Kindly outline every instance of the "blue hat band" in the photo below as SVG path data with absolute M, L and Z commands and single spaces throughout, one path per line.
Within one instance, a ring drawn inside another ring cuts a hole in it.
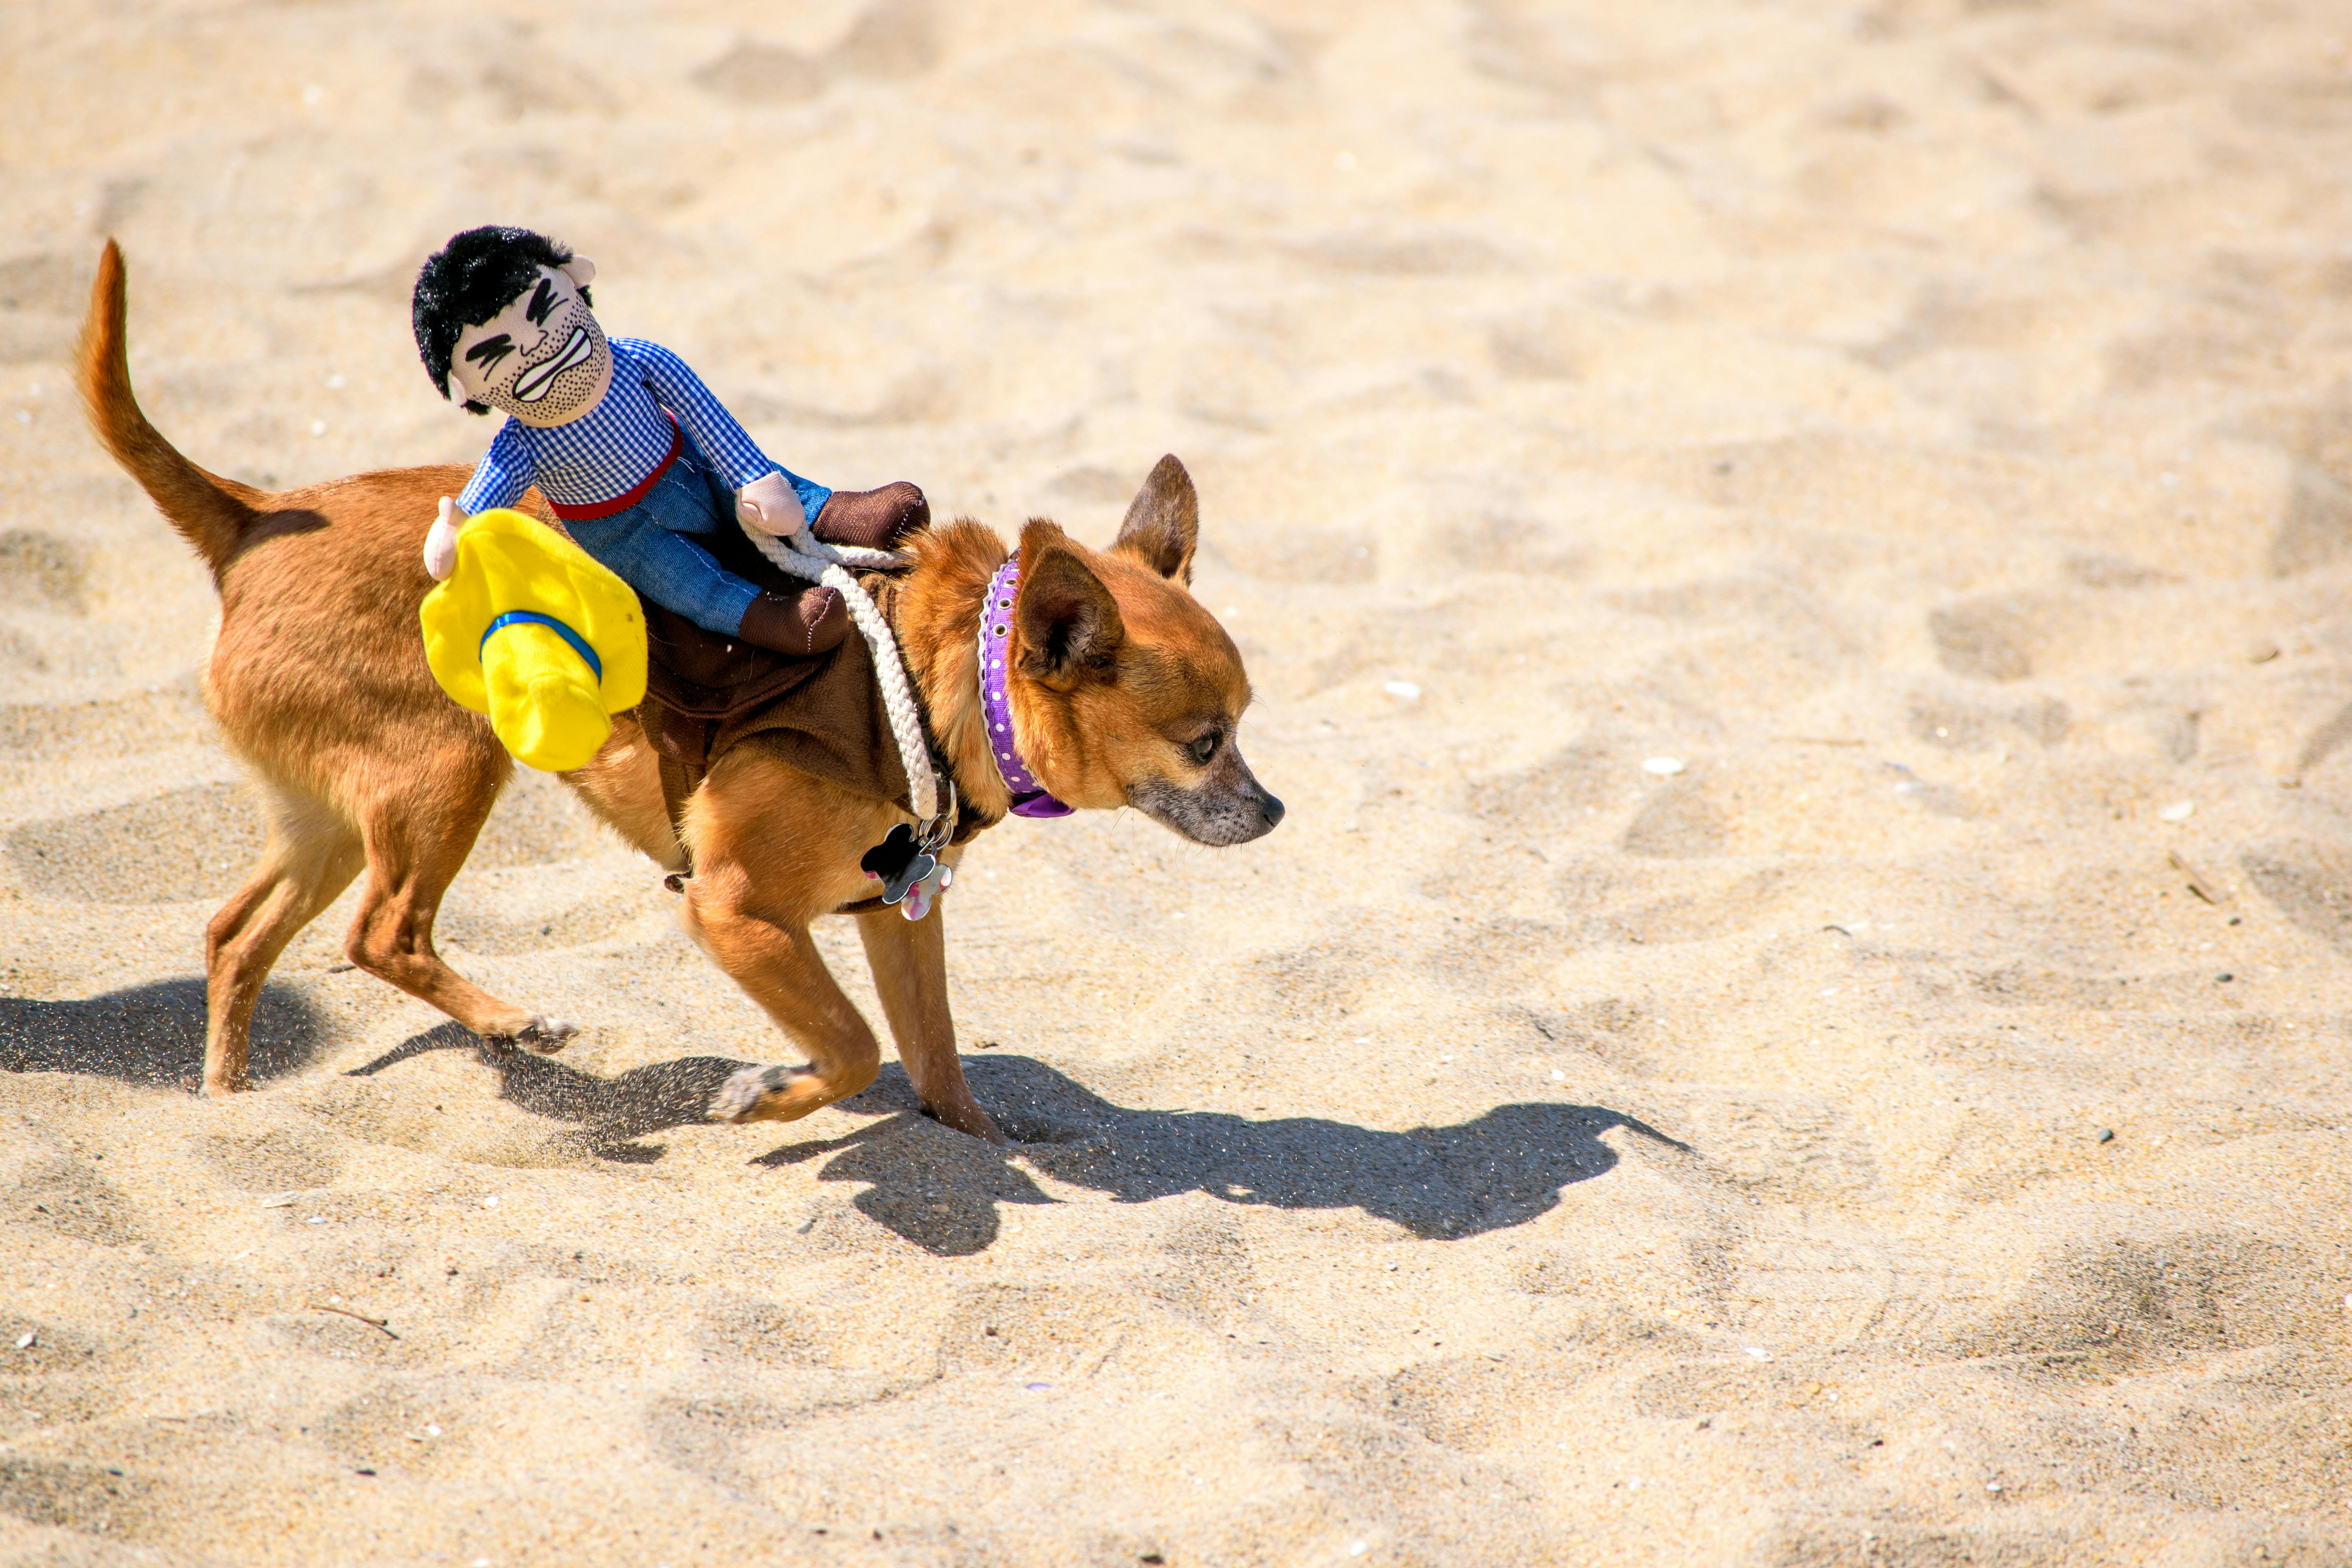
M 575 630 L 557 618 L 537 612 L 518 610 L 507 612 L 497 616 L 486 629 L 478 648 L 478 655 L 494 635 L 509 626 L 526 624 L 543 626 L 556 632 L 586 663 L 597 681 L 602 682 L 603 673 L 601 660 L 587 641 Z

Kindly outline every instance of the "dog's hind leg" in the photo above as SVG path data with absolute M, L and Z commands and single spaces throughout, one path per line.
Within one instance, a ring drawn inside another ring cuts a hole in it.
M 475 1033 L 491 1040 L 517 1042 L 543 1054 L 557 1051 L 576 1030 L 574 1026 L 517 1007 L 462 978 L 436 953 L 431 932 L 441 899 L 461 868 L 487 818 L 509 768 L 504 753 L 457 757 L 445 752 L 377 783 L 381 789 L 360 811 L 370 880 L 347 939 L 346 953 L 356 966 L 444 1012 Z
M 947 1127 L 1001 1145 L 1007 1141 L 971 1093 L 961 1068 L 946 988 L 944 910 L 940 907 L 921 921 L 908 921 L 895 908 L 862 913 L 856 918 L 874 980 L 907 1074 L 925 1110 Z
M 247 1089 L 250 1021 L 271 968 L 291 938 L 330 905 L 355 876 L 363 860 L 360 837 L 346 820 L 326 805 L 286 788 L 269 785 L 268 792 L 269 837 L 262 859 L 247 881 L 209 922 L 206 934 L 207 1029 L 203 1088 L 209 1096 Z

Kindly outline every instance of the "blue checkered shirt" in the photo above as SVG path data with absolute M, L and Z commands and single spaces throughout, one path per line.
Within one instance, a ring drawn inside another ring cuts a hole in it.
M 653 474 L 673 447 L 672 415 L 713 468 L 738 489 L 775 468 L 679 357 L 650 341 L 609 339 L 614 369 L 610 388 L 594 408 L 576 419 L 551 427 L 532 426 L 509 416 L 457 500 L 457 510 L 468 516 L 490 508 L 510 506 L 535 482 L 551 500 L 566 506 L 592 506 L 621 497 Z

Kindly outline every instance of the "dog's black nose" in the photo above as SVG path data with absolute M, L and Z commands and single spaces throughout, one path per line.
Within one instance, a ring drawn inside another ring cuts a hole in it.
M 1258 798 L 1258 808 L 1265 819 L 1268 830 L 1278 825 L 1285 816 L 1286 810 L 1284 804 L 1277 798 L 1261 790 Z

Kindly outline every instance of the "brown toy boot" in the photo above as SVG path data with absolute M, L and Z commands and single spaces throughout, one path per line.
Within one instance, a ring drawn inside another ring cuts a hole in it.
M 745 611 L 738 636 L 742 641 L 762 648 L 796 657 L 811 657 L 829 652 L 842 643 L 852 627 L 851 618 L 838 594 L 829 587 L 812 586 L 793 595 L 764 590 Z
M 911 482 L 900 481 L 866 491 L 835 491 L 822 508 L 813 525 L 816 538 L 827 543 L 880 549 L 891 549 L 907 537 L 929 526 L 929 510 L 924 493 Z

